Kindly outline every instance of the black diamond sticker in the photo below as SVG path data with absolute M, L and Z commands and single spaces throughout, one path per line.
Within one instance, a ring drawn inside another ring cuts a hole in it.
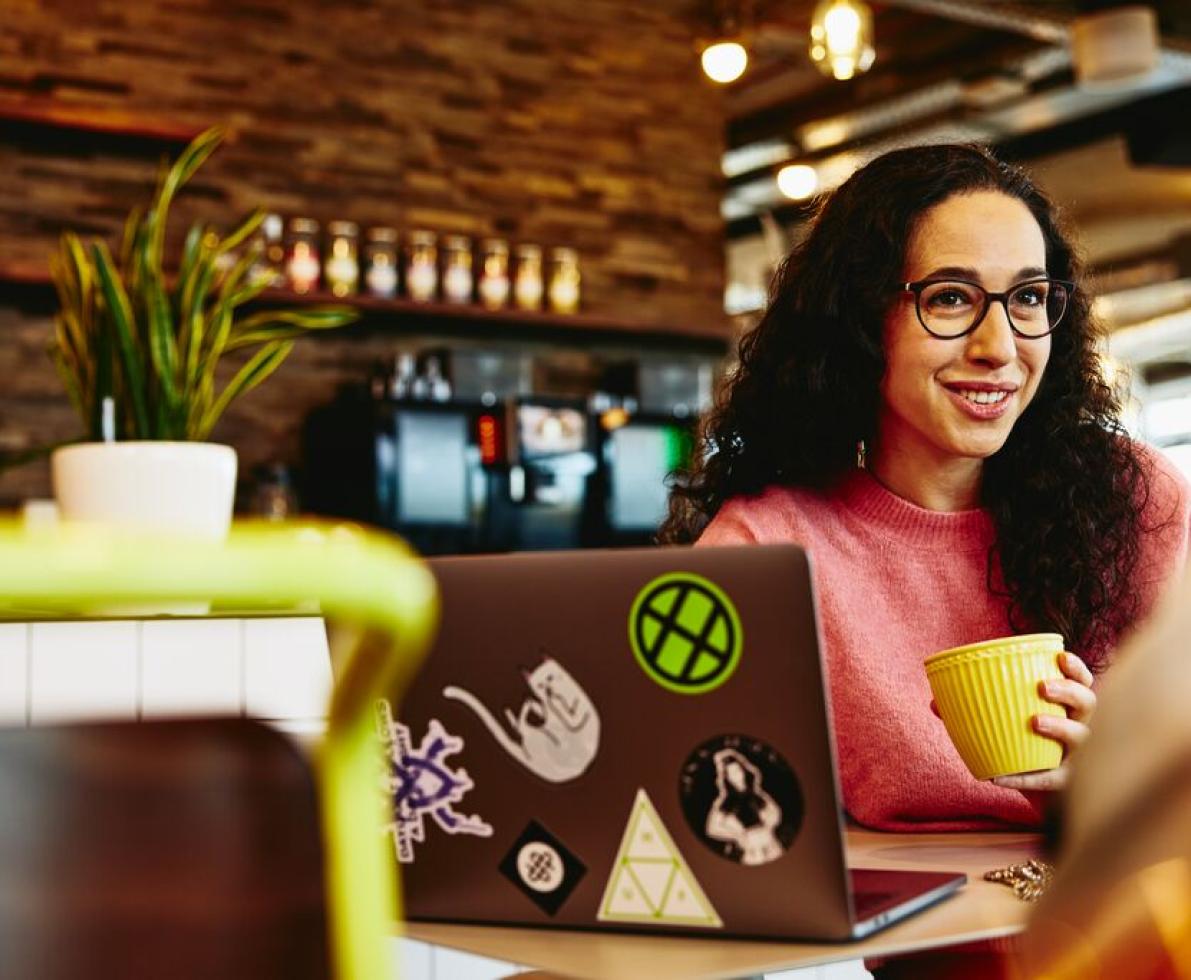
M 573 853 L 537 821 L 530 821 L 499 865 L 501 873 L 548 915 L 553 916 L 566 900 L 586 872 L 586 868 Z

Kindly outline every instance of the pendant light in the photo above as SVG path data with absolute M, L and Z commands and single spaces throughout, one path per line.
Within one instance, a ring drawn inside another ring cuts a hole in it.
M 742 77 L 748 63 L 748 52 L 744 42 L 750 11 L 751 0 L 716 0 L 713 18 L 715 25 L 715 34 L 711 39 L 702 43 L 700 59 L 704 73 L 715 82 L 726 85 Z
M 872 10 L 861 0 L 823 0 L 816 7 L 812 16 L 809 51 L 812 60 L 822 71 L 838 80 L 846 80 L 869 69 L 874 61 Z
M 743 74 L 749 61 L 747 51 L 742 44 L 734 40 L 723 40 L 712 43 L 705 47 L 701 55 L 701 62 L 704 73 L 715 82 L 725 84 L 733 82 Z
M 818 173 L 812 166 L 805 164 L 788 164 L 780 169 L 777 174 L 776 179 L 779 190 L 786 197 L 792 200 L 806 200 L 813 196 L 818 186 Z

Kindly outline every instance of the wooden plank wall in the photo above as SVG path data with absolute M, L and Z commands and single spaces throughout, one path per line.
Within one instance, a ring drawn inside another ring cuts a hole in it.
M 206 166 L 175 210 L 176 233 L 197 217 L 225 224 L 257 203 L 286 214 L 452 231 L 574 246 L 580 251 L 585 309 L 664 325 L 722 323 L 723 237 L 719 210 L 723 112 L 719 94 L 701 79 L 693 46 L 698 3 L 688 0 L 351 0 L 311 3 L 273 0 L 6 0 L 0 26 L 0 99 L 47 98 L 193 123 L 226 122 L 236 135 Z M 113 237 L 128 209 L 150 193 L 157 160 L 127 140 L 109 136 L 87 150 L 0 121 L 0 263 L 40 264 L 64 228 Z M 270 383 L 244 400 L 216 435 L 238 446 L 246 467 L 268 459 L 293 460 L 303 413 L 393 342 L 343 339 L 295 356 Z M 44 354 L 49 320 L 13 309 L 0 290 L 0 450 L 72 435 L 76 430 Z M 44 466 L 0 474 L 0 502 L 48 492 Z

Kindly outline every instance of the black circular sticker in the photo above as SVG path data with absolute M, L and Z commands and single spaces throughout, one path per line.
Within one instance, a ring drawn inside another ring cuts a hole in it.
M 768 744 L 744 735 L 724 735 L 703 743 L 688 757 L 681 772 L 679 788 L 681 806 L 692 832 L 711 850 L 722 857 L 750 867 L 776 860 L 792 845 L 804 817 L 803 796 L 796 776 L 786 761 Z

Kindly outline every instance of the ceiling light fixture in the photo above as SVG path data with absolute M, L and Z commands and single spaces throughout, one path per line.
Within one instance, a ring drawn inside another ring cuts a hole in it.
M 701 55 L 701 62 L 704 73 L 715 82 L 725 84 L 735 81 L 744 73 L 748 62 L 748 53 L 744 46 L 737 41 L 729 41 L 714 42 L 705 48 Z
M 782 167 L 777 174 L 777 185 L 783 195 L 793 200 L 804 200 L 810 198 L 815 192 L 818 186 L 818 174 L 814 167 L 804 164 L 792 164 Z
M 740 78 L 746 69 L 749 57 L 745 42 L 751 22 L 752 0 L 715 0 L 711 19 L 714 24 L 714 34 L 712 38 L 701 43 L 701 62 L 704 73 L 712 80 L 721 84 L 728 84 Z
M 815 9 L 812 17 L 809 52 L 812 60 L 823 72 L 839 80 L 846 80 L 869 69 L 874 61 L 872 10 L 861 0 L 822 0 Z

